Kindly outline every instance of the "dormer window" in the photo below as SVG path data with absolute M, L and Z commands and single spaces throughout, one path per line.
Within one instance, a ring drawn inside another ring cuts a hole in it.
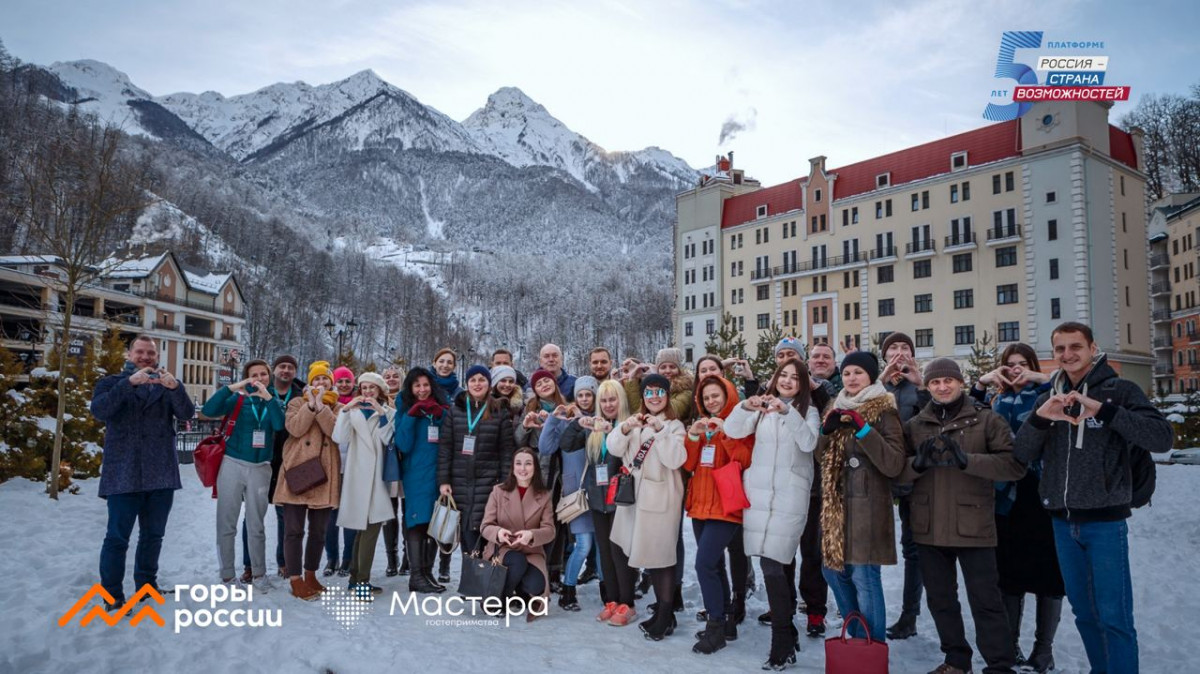
M 819 188 L 817 188 L 814 193 L 814 201 L 817 203 L 821 202 L 822 194 L 822 190 Z
M 768 205 L 758 205 L 756 211 L 756 218 L 762 219 L 766 217 L 768 213 Z
M 890 172 L 876 175 L 876 188 L 881 189 L 886 188 L 890 186 Z
M 960 151 L 952 154 L 951 159 L 951 171 L 956 171 L 964 169 L 968 166 L 967 151 Z

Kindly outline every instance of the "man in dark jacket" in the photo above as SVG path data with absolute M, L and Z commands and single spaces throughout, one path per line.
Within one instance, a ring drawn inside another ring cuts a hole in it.
M 881 343 L 881 351 L 886 366 L 880 378 L 887 390 L 894 396 L 901 421 L 906 423 L 920 412 L 929 402 L 931 398 L 924 386 L 920 371 L 915 360 L 915 344 L 909 336 L 901 332 L 892 332 Z M 905 639 L 916 635 L 916 619 L 919 614 L 923 584 L 917 549 L 912 533 L 910 488 L 894 485 L 893 494 L 898 500 L 898 510 L 901 526 L 901 546 L 904 563 L 904 579 L 901 614 L 896 622 L 887 629 L 887 638 L 896 640 Z
M 574 392 L 575 376 L 569 374 L 563 365 L 563 354 L 561 348 L 552 343 L 548 343 L 541 348 L 539 355 L 539 369 L 544 369 L 553 375 L 560 391 L 564 398 L 571 402 L 574 398 Z M 526 391 L 527 399 L 532 393 L 532 382 L 523 387 Z
M 1175 441 L 1171 426 L 1134 382 L 1121 379 L 1098 351 L 1090 327 L 1070 321 L 1057 327 L 1050 338 L 1060 370 L 1052 380 L 1052 389 L 1038 398 L 1036 410 L 1015 436 L 1015 458 L 1027 465 L 1041 458 L 1044 467 L 1039 492 L 1043 506 L 1051 513 L 1058 557 L 1067 595 L 1093 672 L 1138 672 L 1138 645 L 1134 622 L 1126 520 L 1130 515 L 1133 487 L 1132 465 L 1135 452 L 1167 452 Z
M 507 366 L 514 369 L 516 384 L 523 389 L 528 385 L 528 378 L 520 371 L 516 369 L 513 359 L 512 353 L 506 349 L 501 348 L 496 350 L 492 353 L 490 368 L 496 368 L 502 366 Z
M 994 482 L 1019 479 L 1026 469 L 1012 457 L 1012 434 L 1007 422 L 988 408 L 977 408 L 965 392 L 965 383 L 959 366 L 949 358 L 931 360 L 925 369 L 924 383 L 933 396 L 930 404 L 905 424 L 909 459 L 897 483 L 913 483 L 911 522 L 929 605 L 945 656 L 944 664 L 934 671 L 940 674 L 960 674 L 971 671 L 972 650 L 966 639 L 958 596 L 957 567 L 962 569 L 976 634 L 977 645 L 986 662 L 985 674 L 1011 673 L 1015 664 L 1015 652 L 1001 595 L 995 553 Z
M 140 334 L 131 343 L 126 355 L 126 365 L 121 373 L 104 377 L 96 385 L 90 407 L 92 414 L 106 426 L 99 496 L 106 499 L 108 511 L 107 530 L 100 556 L 100 583 L 114 600 L 108 608 L 119 607 L 125 603 L 124 583 L 126 555 L 135 520 L 140 528 L 134 568 L 135 591 L 147 584 L 157 588 L 158 561 L 175 490 L 181 487 L 175 444 L 174 420 L 193 418 L 196 409 L 185 390 L 172 374 L 159 366 L 157 344 L 153 338 Z

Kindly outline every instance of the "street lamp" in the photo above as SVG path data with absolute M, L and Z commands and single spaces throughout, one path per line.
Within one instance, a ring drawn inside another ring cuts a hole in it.
M 27 373 L 31 371 L 35 366 L 38 360 L 36 348 L 37 344 L 41 341 L 43 333 L 43 329 L 31 328 L 21 330 L 18 336 L 21 341 L 28 341 L 29 345 L 29 349 L 26 353 L 22 353 L 18 356 L 25 364 Z
M 335 364 L 339 364 L 343 354 L 346 340 L 353 337 L 353 332 L 357 329 L 358 325 L 352 317 L 347 323 L 340 327 L 330 319 L 324 325 L 331 339 L 337 339 L 337 348 L 335 358 Z

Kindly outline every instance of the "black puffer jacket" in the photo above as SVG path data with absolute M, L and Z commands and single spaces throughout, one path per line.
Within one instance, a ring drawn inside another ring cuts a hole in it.
M 509 412 L 503 402 L 488 397 L 488 411 L 474 429 L 475 443 L 473 456 L 462 454 L 463 441 L 468 432 L 468 419 L 466 407 L 467 392 L 463 391 L 456 398 L 442 423 L 439 441 L 438 484 L 450 484 L 466 530 L 479 532 L 488 500 L 493 487 L 506 479 L 511 468 L 515 445 Z M 472 404 L 472 411 L 478 415 L 478 410 Z

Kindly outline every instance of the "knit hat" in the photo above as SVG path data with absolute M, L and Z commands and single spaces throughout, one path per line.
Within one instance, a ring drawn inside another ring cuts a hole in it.
M 911 352 L 915 355 L 916 351 L 914 343 L 909 336 L 902 332 L 893 332 L 886 337 L 881 344 L 880 351 L 882 357 L 886 359 L 888 350 L 891 345 L 897 342 L 907 344 Z
M 597 394 L 599 383 L 593 376 L 585 375 L 576 378 L 574 386 L 574 394 L 576 395 L 581 391 L 588 391 L 592 392 L 593 396 Z
M 864 351 L 855 351 L 845 356 L 840 366 L 839 372 L 844 372 L 845 368 L 852 365 L 862 368 L 869 376 L 871 383 L 875 382 L 879 375 L 879 364 L 878 360 L 872 353 Z
M 330 365 L 327 361 L 322 360 L 320 361 L 316 361 L 310 364 L 308 371 L 307 381 L 312 382 L 313 379 L 320 376 L 324 376 L 328 377 L 332 380 Z
M 953 360 L 949 358 L 936 358 L 925 366 L 923 378 L 924 384 L 927 388 L 930 382 L 934 379 L 950 377 L 965 383 L 964 377 L 958 364 Z
M 333 370 L 332 378 L 335 382 L 339 379 L 348 378 L 353 384 L 355 381 L 355 376 L 352 370 L 344 366 L 340 366 Z
M 778 342 L 779 343 L 775 346 L 773 354 L 777 357 L 782 350 L 794 350 L 799 357 L 803 358 L 805 352 L 801 343 L 797 338 L 791 337 L 785 337 Z
M 681 349 L 677 348 L 665 348 L 658 351 L 655 362 L 656 365 L 666 362 L 672 363 L 678 366 L 682 365 L 683 361 L 683 354 Z
M 506 365 L 500 365 L 491 369 L 491 385 L 494 386 L 503 379 L 508 378 L 516 379 L 516 372 L 513 367 Z
M 386 382 L 382 376 L 375 372 L 365 372 L 359 376 L 358 381 L 359 385 L 366 384 L 372 384 L 378 387 L 385 395 L 388 390 Z
M 492 379 L 491 373 L 487 367 L 481 364 L 474 364 L 467 371 L 463 382 L 469 382 L 472 377 L 478 375 L 483 375 L 488 381 L 490 383 Z
M 530 389 L 536 388 L 539 381 L 546 378 L 554 379 L 554 376 L 548 371 L 544 369 L 538 369 L 530 376 Z
M 289 363 L 298 369 L 299 365 L 297 359 L 293 356 L 289 354 L 285 354 L 277 357 L 272 364 L 272 369 L 273 369 L 282 363 Z
M 645 389 L 652 387 L 660 388 L 669 392 L 671 386 L 670 382 L 665 376 L 655 373 L 644 376 L 640 381 L 640 391 L 644 397 Z

